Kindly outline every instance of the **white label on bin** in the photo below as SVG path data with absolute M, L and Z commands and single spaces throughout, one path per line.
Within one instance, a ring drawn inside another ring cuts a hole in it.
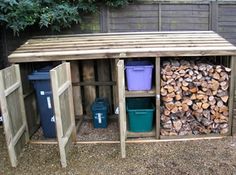
M 55 122 L 55 118 L 54 115 L 51 119 L 51 122 Z
M 50 97 L 47 97 L 47 102 L 49 110 L 50 109 L 52 108 L 51 103 Z
M 3 116 L 0 116 L 0 122 L 3 122 Z
M 45 95 L 45 92 L 44 91 L 40 91 L 40 95 Z
M 102 122 L 102 117 L 101 119 L 102 113 L 98 113 L 98 123 L 101 124 Z
M 115 110 L 115 114 L 119 114 L 119 108 L 118 106 Z

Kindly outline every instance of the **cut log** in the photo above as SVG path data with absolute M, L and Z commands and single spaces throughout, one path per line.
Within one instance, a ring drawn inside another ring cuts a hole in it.
M 175 107 L 177 106 L 173 103 L 165 103 L 165 105 L 166 109 L 170 111 L 171 110 Z
M 175 106 L 171 111 L 172 113 L 176 113 L 178 110 L 179 109 Z
M 224 103 L 227 103 L 229 96 L 222 96 L 221 99 Z
M 202 106 L 203 109 L 207 109 L 210 105 L 209 103 L 203 103 Z
M 182 99 L 182 96 L 179 94 L 178 93 L 175 97 L 176 101 L 178 101 Z
M 167 94 L 167 90 L 163 88 L 161 88 L 161 94 L 162 96 L 166 96 Z
M 213 78 L 217 80 L 221 79 L 220 78 L 220 74 L 216 72 L 213 74 Z
M 173 125 L 177 132 L 179 132 L 182 126 L 182 124 L 181 120 L 176 120 L 178 121 L 173 121 Z
M 190 89 L 188 87 L 182 86 L 182 90 L 184 91 L 188 91 Z
M 221 106 L 222 108 L 224 104 L 223 101 L 219 100 L 217 103 L 217 105 L 220 109 Z
M 189 110 L 189 106 L 187 104 L 183 103 L 182 106 L 182 110 L 185 112 Z

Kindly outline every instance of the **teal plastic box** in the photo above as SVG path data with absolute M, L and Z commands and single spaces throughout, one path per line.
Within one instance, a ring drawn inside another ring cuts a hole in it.
M 148 132 L 152 130 L 153 124 L 153 114 L 155 110 L 155 108 L 153 104 L 152 103 L 150 98 L 128 98 L 127 101 L 127 106 L 126 106 L 128 114 L 128 123 L 129 131 L 134 132 Z

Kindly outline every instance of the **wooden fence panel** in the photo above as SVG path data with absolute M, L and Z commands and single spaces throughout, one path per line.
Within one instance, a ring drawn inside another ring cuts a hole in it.
M 6 139 L 7 146 L 12 167 L 16 167 L 18 163 L 18 158 L 21 153 L 23 149 L 25 144 L 28 142 L 29 138 L 28 128 L 26 120 L 26 116 L 22 89 L 19 65 L 12 65 L 12 66 L 4 69 L 0 71 L 0 98 L 1 108 L 3 119 L 4 128 Z
M 113 32 L 118 32 L 139 31 L 157 31 L 159 22 L 158 21 L 158 5 L 144 4 L 140 5 L 130 5 L 122 9 L 118 10 L 111 9 L 109 12 L 109 17 L 108 15 L 109 21 L 109 27 L 108 31 Z
M 234 44 L 236 44 L 236 1 L 235 4 L 219 4 L 218 10 L 218 33 L 222 35 L 225 38 Z
M 161 5 L 161 29 L 162 31 L 183 30 L 208 30 L 209 26 L 209 5 L 207 4 L 202 5 L 196 4 L 187 4 L 189 5 L 183 4 L 165 4 Z
M 76 131 L 75 124 L 74 107 L 73 103 L 72 86 L 71 77 L 70 64 L 68 63 L 63 63 L 50 71 L 51 81 L 53 96 L 54 110 L 55 114 L 56 124 L 57 135 L 60 153 L 62 167 L 66 167 L 67 165 L 67 157 L 72 145 L 72 142 L 76 142 Z

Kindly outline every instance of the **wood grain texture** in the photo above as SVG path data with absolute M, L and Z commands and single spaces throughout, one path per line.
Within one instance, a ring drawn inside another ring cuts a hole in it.
M 72 91 L 71 73 L 70 68 L 70 64 L 65 62 L 51 70 L 50 72 L 53 97 L 54 110 L 55 114 L 56 122 L 57 138 L 59 147 L 61 162 L 62 167 L 66 167 L 67 165 L 67 158 L 70 150 L 72 146 L 72 142 L 76 142 L 76 133 L 75 120 L 74 109 Z
M 25 106 L 23 98 L 23 94 L 20 74 L 19 65 L 13 65 L 0 71 L 0 97 L 1 109 L 3 118 L 3 122 L 6 139 L 7 146 L 12 167 L 16 167 L 18 163 L 18 158 L 22 152 L 26 143 L 29 141 L 29 137 L 28 126 L 26 120 Z
M 156 90 L 156 138 L 159 139 L 160 137 L 160 126 L 161 128 L 160 123 L 160 104 L 161 106 L 160 99 L 161 96 L 160 92 L 161 82 L 160 77 L 161 73 L 160 69 L 161 71 L 160 64 L 160 59 L 158 56 L 155 61 L 155 76 L 156 80 L 155 78 Z
M 235 92 L 235 82 L 236 72 L 235 74 L 236 68 L 236 57 L 234 56 L 232 56 L 231 59 L 231 68 L 230 85 L 230 91 L 229 91 L 231 99 L 230 97 L 229 100 L 229 120 L 230 130 L 228 134 L 229 135 L 234 135 L 236 134 L 235 131 L 235 124 L 236 120 L 235 120 L 233 111 L 235 104 L 234 106 L 235 100 L 234 96 Z
M 84 97 L 85 111 L 87 115 L 90 115 L 91 113 L 91 106 L 94 101 L 96 97 L 96 91 L 95 86 L 87 86 L 83 88 Z M 83 82 L 86 82 L 95 81 L 95 77 L 94 62 L 89 60 L 88 62 L 87 60 L 82 62 L 82 70 Z
M 84 34 L 71 36 L 72 35 L 65 35 L 46 38 L 39 38 L 31 39 L 19 48 L 8 57 L 11 62 L 31 62 L 32 60 L 37 61 L 74 60 L 87 59 L 99 59 L 104 58 L 108 59 L 113 58 L 124 58 L 146 56 L 154 57 L 157 56 L 195 56 L 218 55 L 236 55 L 236 48 L 231 44 L 216 33 L 209 31 L 177 31 L 173 32 L 138 32 L 120 33 L 98 34 L 94 34 L 88 35 Z M 62 53 L 61 48 L 64 48 Z M 93 64 L 84 62 L 86 64 Z
M 121 150 L 121 154 L 122 158 L 125 158 L 126 156 L 126 149 L 125 142 L 127 134 L 127 130 L 126 115 L 126 107 L 125 90 L 125 85 L 124 68 L 124 60 L 119 60 L 117 64 L 117 71 L 118 83 L 117 81 L 118 86 L 118 90 L 119 108 L 119 116 L 120 134 L 120 138 Z
M 79 86 L 73 86 L 73 97 L 74 103 L 75 115 L 79 115 L 79 116 L 83 115 L 82 97 L 81 94 L 81 87 Z M 80 82 L 80 80 L 81 82 L 80 77 L 79 62 L 75 61 L 73 61 L 69 64 L 71 64 L 71 73 L 72 85 L 73 83 L 74 82 Z
M 111 78 L 110 71 L 111 73 L 110 64 L 109 60 L 98 60 L 97 63 L 97 71 L 98 81 L 111 81 Z M 112 97 L 111 93 L 112 94 L 111 90 L 111 86 L 99 86 L 98 89 L 98 94 L 99 92 L 98 96 L 101 98 L 104 98 L 108 100 L 109 106 L 109 111 L 111 111 L 111 106 L 112 102 L 111 95 Z

